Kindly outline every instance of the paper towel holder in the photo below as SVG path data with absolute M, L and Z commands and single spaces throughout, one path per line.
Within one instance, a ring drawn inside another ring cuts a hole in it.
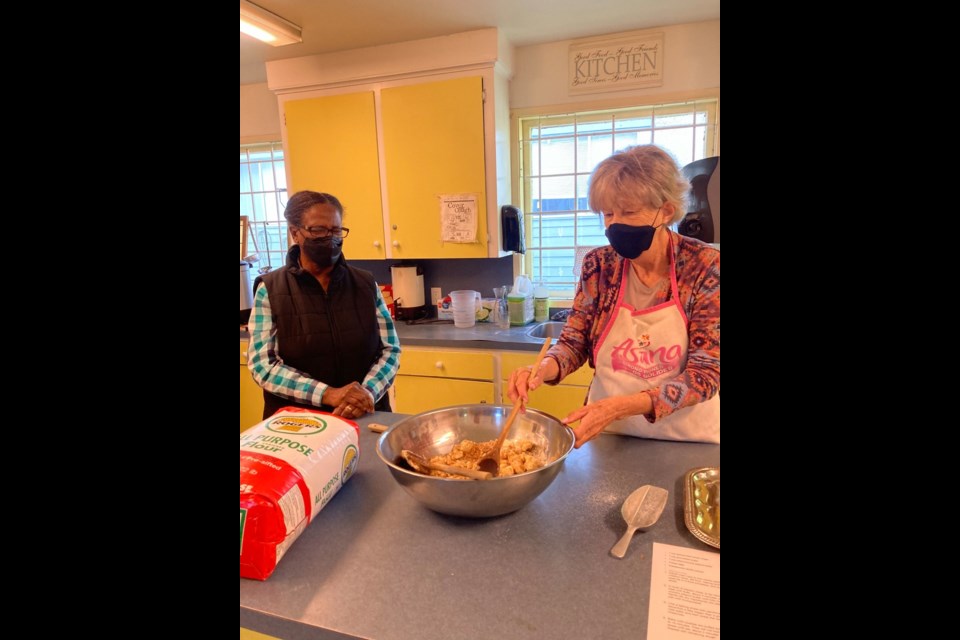
M 678 222 L 677 231 L 682 235 L 698 239 L 704 242 L 713 243 L 715 236 L 715 220 L 719 215 L 719 200 L 711 202 L 709 184 L 716 179 L 717 195 L 719 191 L 719 175 L 717 171 L 719 164 L 719 156 L 700 159 L 684 166 L 681 171 L 684 176 L 690 183 L 689 201 L 690 205 L 686 215 Z
M 517 206 L 509 205 L 501 205 L 501 227 L 502 245 L 503 251 L 511 251 L 522 254 L 525 253 L 523 216 L 521 211 Z

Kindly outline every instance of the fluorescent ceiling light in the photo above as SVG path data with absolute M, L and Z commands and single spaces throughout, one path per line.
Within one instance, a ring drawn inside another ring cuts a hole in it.
M 240 31 L 269 44 L 273 46 L 282 46 L 302 42 L 301 31 L 300 27 L 246 0 L 240 0 Z

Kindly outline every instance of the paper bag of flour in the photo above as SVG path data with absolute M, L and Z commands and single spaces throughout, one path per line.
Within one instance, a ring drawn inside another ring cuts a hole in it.
M 263 580 L 269 577 L 284 554 L 307 526 L 353 474 L 359 461 L 359 427 L 353 423 L 327 413 L 288 407 L 240 434 L 240 576 Z

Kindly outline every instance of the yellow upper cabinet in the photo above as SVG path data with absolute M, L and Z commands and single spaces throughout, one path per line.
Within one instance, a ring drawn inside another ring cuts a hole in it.
M 382 259 L 386 257 L 384 246 L 384 230 L 381 202 L 380 175 L 374 91 L 363 92 L 287 101 L 284 106 L 287 135 L 286 161 L 290 180 L 288 194 L 306 190 L 330 193 L 340 200 L 344 208 L 343 225 L 351 230 L 344 244 L 345 256 L 355 259 Z
M 484 130 L 484 85 L 482 76 L 469 76 L 431 82 L 417 82 L 364 91 L 286 100 L 283 104 L 286 132 L 286 156 L 291 194 L 306 189 L 331 193 L 339 198 L 344 207 L 344 225 L 351 230 L 343 246 L 346 257 L 355 259 L 488 257 L 493 242 L 488 243 L 487 170 Z M 472 194 L 477 197 L 476 243 L 457 243 L 441 241 L 440 195 Z
M 289 190 L 316 189 L 335 194 L 344 205 L 344 223 L 351 231 L 343 246 L 347 259 L 493 258 L 508 255 L 502 250 L 499 207 L 512 201 L 509 87 L 513 54 L 508 42 L 492 27 L 446 36 L 267 62 L 267 83 L 279 101 Z M 477 199 L 476 242 L 462 243 L 441 240 L 441 196 L 466 194 Z
M 388 231 L 393 258 L 443 258 L 484 257 L 488 256 L 487 235 L 483 109 L 483 84 L 481 76 L 474 76 L 383 89 L 381 95 L 382 120 L 389 222 Z M 441 241 L 440 204 L 439 195 L 472 194 L 477 197 L 477 230 L 475 243 L 454 243 Z

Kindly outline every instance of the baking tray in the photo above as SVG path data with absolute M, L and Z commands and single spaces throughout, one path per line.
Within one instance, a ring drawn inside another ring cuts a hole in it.
M 710 546 L 720 549 L 720 467 L 702 467 L 692 469 L 685 474 L 684 481 L 684 501 L 685 523 L 693 535 Z

